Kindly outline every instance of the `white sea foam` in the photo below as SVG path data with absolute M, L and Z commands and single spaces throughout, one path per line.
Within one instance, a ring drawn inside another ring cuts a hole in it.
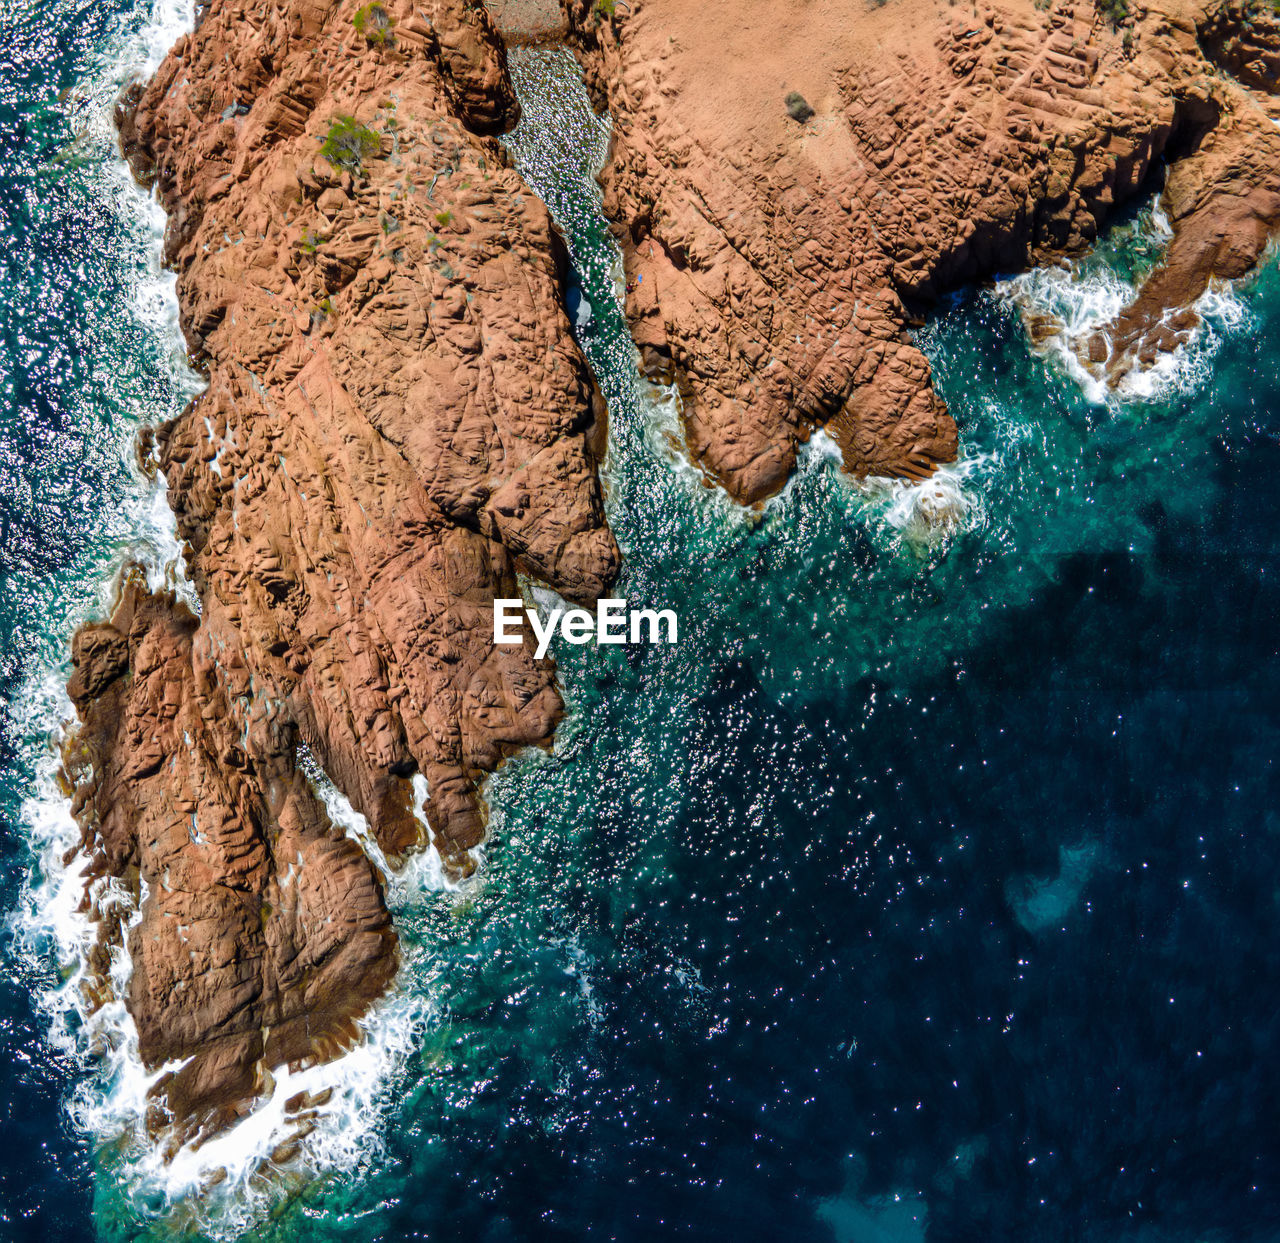
M 1149 367 L 1133 358 L 1112 389 L 1101 366 L 1087 361 L 1087 342 L 1136 299 L 1141 284 L 1125 277 L 1100 251 L 1074 263 L 1062 263 L 1029 271 L 996 284 L 996 297 L 1017 308 L 1037 348 L 1076 381 L 1089 401 L 1100 406 L 1110 401 L 1148 401 L 1195 388 L 1209 376 L 1211 359 L 1223 337 L 1244 325 L 1249 315 L 1235 285 L 1217 280 L 1190 306 L 1199 319 L 1174 350 L 1161 353 Z M 1152 249 L 1165 246 L 1173 233 L 1159 201 L 1127 229 L 1137 241 Z M 1166 319 L 1180 313 L 1181 307 L 1166 312 Z
M 69 1105 L 76 1120 L 96 1135 L 101 1102 L 146 1095 L 135 1032 L 122 1002 L 131 966 L 124 946 L 111 951 L 106 1002 L 92 1014 L 84 998 L 87 953 L 97 934 L 89 913 L 114 908 L 126 922 L 136 917 L 135 898 L 117 880 L 95 880 L 86 893 L 85 860 L 74 851 L 80 835 L 58 778 L 60 746 L 74 711 L 65 691 L 65 645 L 42 667 L 31 668 L 8 705 L 10 723 L 33 773 L 32 787 L 18 815 L 34 857 L 34 866 L 12 918 L 19 946 L 37 963 L 53 963 L 57 978 L 37 999 L 48 1018 L 50 1040 L 71 1055 L 98 1061 L 93 1079 L 81 1083 Z M 179 328 L 174 276 L 162 270 L 160 261 L 164 216 L 158 205 L 134 183 L 121 160 L 102 161 L 99 153 L 97 190 L 142 243 L 147 256 L 129 288 L 128 312 L 154 339 L 166 342 L 166 373 L 173 399 L 161 409 L 138 408 L 135 422 L 139 427 L 171 415 L 202 383 L 188 366 Z M 151 590 L 172 589 L 194 610 L 199 605 L 188 579 L 162 475 L 137 472 L 122 513 L 111 515 L 105 535 L 116 555 L 95 591 L 71 602 L 63 623 L 66 634 L 91 617 L 108 615 L 120 586 L 120 567 L 126 562 L 141 566 Z M 70 102 L 79 147 L 101 148 L 115 142 L 111 111 L 121 83 L 156 66 L 163 52 L 192 23 L 191 5 L 157 4 L 138 44 L 115 49 Z M 120 451 L 132 457 L 128 427 Z
M 466 884 L 449 877 L 437 849 L 431 841 L 430 827 L 425 810 L 429 792 L 427 778 L 415 773 L 411 780 L 414 795 L 413 813 L 423 827 L 428 846 L 412 854 L 398 869 L 390 865 L 370 829 L 366 818 L 360 814 L 312 758 L 304 753 L 300 763 L 332 821 L 360 846 L 383 876 L 388 907 L 394 914 L 408 911 L 421 902 L 424 895 L 445 890 L 459 892 Z M 478 870 L 483 861 L 481 847 L 470 852 Z
M 798 470 L 802 472 L 810 467 L 811 463 L 815 465 L 825 462 L 833 462 L 838 465 L 843 465 L 843 454 L 834 438 L 823 428 L 817 428 L 807 442 L 800 446 L 798 453 Z
M 294 1071 L 283 1065 L 273 1070 L 270 1095 L 238 1124 L 197 1147 L 187 1145 L 168 1158 L 160 1146 L 141 1139 L 131 1147 L 128 1169 L 131 1196 L 138 1202 L 160 1202 L 167 1211 L 176 1206 L 179 1214 L 197 1212 L 204 1230 L 216 1237 L 233 1238 L 270 1206 L 282 1186 L 281 1169 L 307 1178 L 331 1169 L 351 1168 L 377 1154 L 381 1145 L 380 1127 L 410 1054 L 420 1045 L 422 1031 L 433 1019 L 429 1000 L 396 989 L 377 1003 L 359 1024 L 363 1039 L 340 1059 Z M 153 1077 L 126 1081 L 129 1089 L 106 1098 L 101 1116 L 88 1120 L 96 1135 L 120 1134 L 125 1114 L 135 1141 L 140 1129 L 145 1088 Z M 308 1098 L 301 1113 L 290 1112 L 287 1102 L 304 1092 Z M 204 1202 L 197 1207 L 191 1198 L 199 1194 Z
M 958 534 L 976 529 L 986 521 L 986 507 L 981 483 L 995 470 L 996 460 L 993 454 L 974 454 L 939 467 L 925 480 L 919 481 L 871 476 L 856 485 L 867 503 L 869 523 L 890 533 L 892 539 L 919 553 L 936 550 Z
M 96 1142 L 120 1153 L 112 1171 L 140 1211 L 198 1218 L 201 1229 L 213 1237 L 232 1238 L 268 1210 L 283 1185 L 281 1166 L 299 1177 L 351 1166 L 379 1150 L 380 1128 L 409 1054 L 420 1045 L 421 1033 L 434 1019 L 432 1002 L 418 992 L 393 987 L 359 1023 L 363 1039 L 338 1060 L 301 1069 L 274 1068 L 270 1093 L 240 1124 L 199 1146 L 188 1144 L 173 1153 L 146 1135 L 149 1092 L 162 1076 L 181 1067 L 179 1062 L 148 1071 L 139 1057 L 137 1029 L 124 1003 L 132 969 L 126 943 L 110 946 L 108 978 L 91 980 L 87 965 L 98 927 L 93 915 L 118 915 L 126 932 L 137 921 L 146 890 L 134 896 L 118 879 L 101 878 L 85 888 L 86 860 L 75 850 L 80 834 L 57 780 L 57 758 L 50 754 L 24 807 L 23 820 L 31 839 L 39 844 L 39 863 L 16 918 L 19 943 L 32 955 L 54 963 L 57 979 L 39 999 L 48 1016 L 50 1041 L 92 1071 L 77 1086 L 67 1106 L 76 1126 Z M 438 855 L 430 850 L 397 873 L 386 871 L 388 906 L 401 915 L 433 892 L 448 887 Z M 312 779 L 333 820 L 382 861 L 365 821 L 322 773 Z M 400 973 L 424 974 L 424 949 L 405 952 Z M 329 1097 L 296 1115 L 285 1108 L 298 1093 Z M 43 696 L 70 711 L 60 677 L 53 677 Z M 100 1004 L 91 1006 L 84 992 L 92 983 Z M 425 781 L 418 780 L 419 810 L 426 793 Z
M 105 1174 L 119 1179 L 139 1210 L 192 1214 L 202 1191 L 198 1215 L 205 1233 L 231 1238 L 262 1213 L 278 1187 L 271 1156 L 286 1157 L 291 1171 L 349 1168 L 376 1147 L 378 1119 L 384 1116 L 400 1068 L 431 1017 L 429 1002 L 393 989 L 360 1024 L 365 1039 L 340 1060 L 295 1071 L 277 1068 L 270 1096 L 235 1128 L 199 1146 L 168 1154 L 145 1134 L 149 1090 L 173 1065 L 147 1072 L 139 1057 L 136 1027 L 124 1004 L 132 968 L 126 943 L 110 947 L 106 980 L 89 980 L 88 961 L 98 928 L 93 915 L 111 914 L 127 928 L 137 920 L 145 893 L 132 894 L 118 879 L 99 879 L 86 886 L 86 861 L 76 850 L 80 834 L 58 776 L 62 728 L 74 714 L 65 690 L 66 665 L 60 652 L 48 668 L 33 670 L 9 705 L 16 736 L 24 738 L 35 781 L 19 815 L 36 860 L 13 920 L 18 943 L 33 961 L 53 967 L 53 979 L 37 1000 L 47 1016 L 49 1040 L 81 1063 L 85 1072 L 67 1105 L 78 1129 L 115 1153 Z M 165 213 L 132 179 L 122 160 L 102 160 L 103 145 L 115 145 L 112 107 L 123 84 L 152 74 L 173 42 L 193 25 L 190 0 L 158 0 L 138 37 L 109 51 L 96 72 L 69 101 L 77 142 L 99 164 L 97 191 L 141 243 L 145 254 L 129 290 L 128 312 L 152 339 L 163 343 L 169 398 L 162 408 L 137 408 L 136 427 L 170 417 L 204 382 L 189 368 L 180 329 L 174 276 L 160 266 Z M 109 533 L 119 563 L 139 563 L 152 590 L 171 589 L 198 612 L 161 476 L 138 473 L 123 513 L 112 517 Z M 389 877 L 388 898 L 393 910 L 446 885 L 438 854 L 425 851 L 398 875 L 387 870 L 362 821 L 330 783 L 317 786 L 334 819 L 361 841 Z M 67 632 L 90 617 L 107 615 L 119 584 L 118 569 L 62 618 Z M 330 1096 L 302 1118 L 288 1116 L 284 1103 L 301 1092 Z M 426 783 L 419 779 L 416 810 L 422 815 Z M 93 983 L 98 1004 L 91 1005 L 84 990 Z
M 637 398 L 642 414 L 642 437 L 646 451 L 655 459 L 664 463 L 676 483 L 686 495 L 710 520 L 722 525 L 753 526 L 761 521 L 762 510 L 739 504 L 726 489 L 696 464 L 687 441 L 682 403 L 677 386 L 652 383 L 638 373 L 639 357 L 636 353 Z
M 939 468 L 925 481 L 871 476 L 859 481 L 846 480 L 863 501 L 861 520 L 887 533 L 891 541 L 919 553 L 936 549 L 960 532 L 973 530 L 985 521 L 986 509 L 981 484 L 995 469 L 994 454 L 975 454 Z M 674 386 L 648 385 L 642 381 L 646 443 L 650 451 L 667 464 L 686 492 L 722 523 L 751 526 L 767 515 L 788 512 L 794 494 L 815 473 L 843 467 L 843 455 L 833 436 L 820 427 L 798 448 L 796 466 L 781 489 L 758 509 L 740 505 L 720 486 L 708 486 L 705 474 L 693 464 L 685 441 L 679 396 Z
M 1032 270 L 997 284 L 997 296 L 1015 305 L 1031 329 L 1044 333 L 1036 347 L 1051 356 L 1081 387 L 1090 401 L 1100 404 L 1106 400 L 1106 382 L 1081 360 L 1080 349 L 1097 330 L 1115 318 L 1134 298 L 1136 290 L 1115 273 L 1105 269 L 1083 279 L 1076 268 L 1063 264 Z
M 998 467 L 997 454 L 963 453 L 958 461 L 940 466 L 925 480 L 870 476 L 860 480 L 841 476 L 860 501 L 859 520 L 887 535 L 892 543 L 900 544 L 919 552 L 937 549 L 958 533 L 973 530 L 987 520 L 984 489 Z M 843 455 L 836 441 L 823 429 L 818 429 L 798 451 L 797 468 L 782 491 L 766 504 L 766 510 L 787 505 L 790 490 L 800 486 L 809 473 L 843 467 Z
M 676 385 L 655 383 L 637 377 L 638 397 L 644 413 L 644 441 L 651 453 L 665 462 L 690 487 L 704 487 L 705 474 L 694 464 L 687 442 L 682 413 L 682 402 Z

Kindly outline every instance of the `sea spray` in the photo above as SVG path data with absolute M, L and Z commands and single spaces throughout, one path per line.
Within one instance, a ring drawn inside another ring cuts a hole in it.
M 1108 379 L 1102 367 L 1086 360 L 1087 342 L 1135 301 L 1145 280 L 1160 263 L 1173 233 L 1158 194 L 1130 216 L 1107 232 L 1089 253 L 1074 261 L 1047 265 L 995 283 L 995 297 L 1017 308 L 1034 348 L 1074 380 L 1090 402 L 1099 405 L 1157 401 L 1171 394 L 1192 389 L 1206 379 L 1224 335 L 1242 328 L 1246 311 L 1237 284 L 1215 280 L 1192 305 L 1198 321 L 1172 351 L 1164 351 L 1149 365 L 1132 357 L 1118 377 Z M 1180 307 L 1165 312 L 1166 319 L 1178 313 Z
M 878 520 L 900 537 L 906 547 L 921 555 L 934 552 L 960 533 L 976 530 L 985 519 L 986 510 L 981 483 L 992 476 L 997 464 L 991 454 L 974 454 L 937 468 L 927 479 L 918 482 L 869 476 L 860 486 L 868 501 L 867 523 Z
M 23 810 L 34 838 L 43 838 L 39 878 L 25 894 L 19 933 L 30 954 L 54 957 L 60 981 L 41 998 L 50 1018 L 50 1039 L 93 1069 L 74 1092 L 67 1106 L 78 1127 L 112 1156 L 103 1171 L 118 1185 L 107 1198 L 122 1203 L 132 1217 L 193 1225 L 212 1238 L 233 1238 L 273 1209 L 291 1189 L 377 1156 L 380 1130 L 406 1062 L 435 1016 L 430 993 L 393 987 L 357 1024 L 362 1038 L 341 1058 L 301 1069 L 273 1068 L 267 1096 L 236 1126 L 201 1144 L 189 1143 L 174 1151 L 147 1135 L 151 1088 L 182 1062 L 145 1070 L 139 1056 L 136 1028 L 125 1003 L 131 967 L 126 940 L 147 894 L 132 895 L 117 878 L 98 878 L 85 889 L 86 861 L 76 850 L 80 834 L 51 764 L 42 767 L 35 792 Z M 437 853 L 427 849 L 398 872 L 386 868 L 388 904 L 396 918 L 413 908 L 425 894 L 448 887 Z M 335 822 L 380 860 L 365 821 L 327 778 L 304 758 L 304 767 Z M 106 979 L 90 978 L 87 965 L 98 930 L 97 917 L 120 921 L 121 940 L 109 946 Z M 429 976 L 428 947 L 401 935 L 401 979 Z M 302 1109 L 288 1107 L 302 1093 Z
M 39 960 L 50 953 L 61 977 L 40 999 L 49 1016 L 52 1040 L 104 1058 L 103 1084 L 118 1084 L 127 1076 L 130 1055 L 136 1060 L 136 1038 L 121 1001 L 130 970 L 126 948 L 112 949 L 108 1000 L 91 1015 L 82 995 L 85 955 L 97 932 L 83 910 L 86 862 L 75 850 L 80 836 L 59 778 L 60 747 L 74 712 L 65 690 L 69 633 L 88 619 L 108 615 L 115 603 L 124 563 L 141 568 L 150 590 L 172 590 L 191 607 L 199 607 L 188 581 L 163 478 L 126 465 L 130 481 L 122 508 L 103 517 L 101 538 L 65 597 L 61 616 L 51 617 L 40 658 L 31 661 L 8 707 L 9 726 L 32 777 L 18 816 L 36 861 L 14 918 L 20 947 Z M 71 105 L 78 132 L 75 145 L 94 166 L 93 192 L 104 200 L 144 258 L 128 276 L 127 316 L 160 346 L 161 391 L 121 393 L 127 417 L 112 429 L 111 442 L 122 463 L 132 464 L 135 431 L 176 412 L 203 383 L 186 365 L 174 290 L 175 278 L 160 267 L 164 212 L 129 177 L 122 161 L 107 154 L 115 142 L 110 108 L 122 84 L 137 71 L 156 67 L 158 48 L 168 46 L 191 22 L 190 6 L 160 3 L 139 38 L 111 50 Z M 102 912 L 110 905 L 127 928 L 135 899 L 116 881 L 103 877 L 89 886 L 90 905 Z M 71 1105 L 80 1120 L 96 1117 L 84 1084 Z
M 283 1066 L 272 1069 L 269 1092 L 240 1123 L 200 1145 L 188 1144 L 172 1154 L 141 1136 L 147 1090 L 159 1075 L 140 1075 L 135 1040 L 127 1039 L 131 1022 L 121 1006 L 112 1012 L 126 1033 L 121 1060 L 125 1089 L 81 1112 L 84 1124 L 97 1136 L 128 1136 L 125 1195 L 136 1212 L 194 1226 L 214 1239 L 232 1239 L 279 1206 L 283 1199 L 344 1169 L 375 1160 L 381 1150 L 381 1131 L 404 1080 L 408 1059 L 421 1049 L 423 1033 L 440 1022 L 439 1008 L 428 983 L 432 974 L 430 941 L 414 932 L 417 913 L 432 894 L 473 892 L 477 882 L 450 879 L 434 846 L 429 844 L 398 867 L 389 866 L 368 825 L 303 747 L 298 762 L 335 825 L 360 844 L 380 872 L 400 943 L 400 968 L 395 983 L 357 1023 L 361 1039 L 339 1058 L 295 1071 Z M 414 809 L 429 843 L 426 778 L 418 774 L 413 777 Z M 473 852 L 478 870 L 484 860 L 479 847 Z M 289 1105 L 301 1095 L 301 1109 Z
M 80 570 L 61 615 L 51 618 L 40 658 L 28 661 L 24 679 L 7 704 L 11 735 L 21 740 L 18 763 L 31 774 L 18 818 L 33 855 L 32 870 L 13 917 L 16 941 L 37 974 L 53 968 L 38 1001 L 47 1018 L 49 1039 L 85 1071 L 66 1101 L 70 1116 L 99 1149 L 99 1200 L 127 1218 L 197 1219 L 209 1234 L 231 1236 L 265 1212 L 278 1197 L 282 1183 L 271 1176 L 272 1159 L 285 1160 L 293 1173 L 340 1168 L 376 1150 L 376 1122 L 398 1066 L 426 1020 L 423 999 L 392 995 L 385 998 L 361 1022 L 365 1040 L 336 1062 L 299 1071 L 277 1070 L 270 1096 L 232 1132 L 172 1154 L 146 1134 L 150 1089 L 176 1065 L 146 1070 L 139 1059 L 137 1032 L 125 1004 L 131 969 L 126 937 L 145 898 L 111 877 L 87 882 L 87 862 L 77 849 L 81 837 L 61 781 L 59 752 L 75 714 L 65 691 L 67 638 L 84 621 L 111 614 L 124 565 L 141 567 L 150 590 L 171 590 L 196 614 L 200 607 L 187 573 L 162 475 L 153 466 L 146 475 L 133 464 L 136 432 L 173 416 L 205 383 L 187 366 L 173 275 L 160 265 L 165 216 L 157 201 L 138 187 L 117 152 L 112 108 L 125 83 L 152 75 L 173 43 L 193 25 L 192 5 L 161 0 L 141 29 L 120 38 L 101 54 L 96 69 L 67 101 L 76 137 L 61 163 L 93 174 L 89 192 L 118 222 L 129 248 L 122 257 L 126 287 L 120 318 L 155 355 L 163 385 L 138 386 L 131 359 L 100 381 L 118 384 L 121 416 L 111 430 L 110 450 L 128 477 L 124 504 L 103 523 L 102 535 Z M 438 856 L 429 850 L 392 884 L 392 898 L 444 884 Z M 91 979 L 88 965 L 102 918 L 117 924 L 121 937 L 107 948 L 106 971 Z M 284 1104 L 300 1092 L 327 1098 L 298 1119 Z

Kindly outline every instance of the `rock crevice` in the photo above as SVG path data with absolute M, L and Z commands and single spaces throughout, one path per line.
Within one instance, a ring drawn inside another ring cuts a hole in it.
M 177 273 L 182 332 L 209 384 L 178 417 L 148 436 L 146 466 L 163 474 L 201 608 L 199 617 L 131 580 L 111 621 L 78 634 L 71 691 L 81 720 L 66 759 L 94 875 L 118 877 L 140 900 L 129 1001 L 147 1066 L 191 1059 L 158 1088 L 156 1118 L 184 1137 L 224 1125 L 262 1091 L 273 1066 L 331 1056 L 355 1037 L 355 1022 L 395 973 L 395 944 L 375 869 L 329 822 L 297 767 L 303 744 L 357 809 L 390 860 L 427 845 L 410 777 L 426 776 L 431 835 L 448 869 L 466 874 L 484 830 L 477 783 L 518 747 L 547 744 L 562 710 L 551 664 L 525 646 L 493 646 L 493 599 L 517 595 L 521 570 L 575 601 L 592 602 L 616 575 L 619 554 L 605 522 L 595 456 L 597 395 L 563 309 L 563 256 L 546 211 L 493 138 L 519 117 L 503 46 L 483 7 L 458 0 L 367 5 L 300 0 L 256 10 L 211 0 L 195 33 L 179 40 L 151 82 L 128 91 L 118 112 L 123 147 L 138 177 L 154 185 L 169 218 L 164 259 Z M 102 919 L 99 958 L 123 930 Z
M 603 177 L 607 209 L 624 249 L 630 322 L 648 374 L 680 383 L 690 450 L 707 471 L 743 501 L 758 501 L 780 488 L 795 464 L 796 447 L 819 425 L 831 430 L 854 474 L 920 477 L 956 455 L 956 429 L 907 330 L 943 294 L 966 282 L 1078 253 L 1093 242 L 1110 214 L 1169 164 L 1164 200 L 1175 233 L 1167 258 L 1130 309 L 1086 346 L 1089 365 L 1110 376 L 1179 342 L 1196 320 L 1190 305 L 1212 279 L 1234 279 L 1252 268 L 1280 219 L 1280 134 L 1271 116 L 1280 25 L 1270 5 L 1156 0 L 1119 24 L 1084 0 L 981 2 L 972 9 L 925 0 L 894 0 L 880 8 L 839 0 L 783 7 L 728 0 L 709 17 L 671 0 L 638 0 L 607 15 L 589 0 L 564 1 L 593 96 L 615 119 L 614 147 Z

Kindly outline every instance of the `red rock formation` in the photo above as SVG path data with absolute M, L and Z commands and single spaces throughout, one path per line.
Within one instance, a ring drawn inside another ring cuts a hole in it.
M 1202 292 L 1209 278 L 1238 276 L 1252 267 L 1280 216 L 1280 136 L 1254 86 L 1275 90 L 1276 18 L 1266 7 L 1158 1 L 1118 28 L 1086 2 L 1010 0 L 967 6 L 928 0 L 892 0 L 880 9 L 855 0 L 816 0 L 796 7 L 727 0 L 711 9 L 670 0 L 634 0 L 614 6 L 565 0 L 593 94 L 615 117 L 613 155 L 604 176 L 607 208 L 622 238 L 628 282 L 627 312 L 647 371 L 680 380 L 689 446 L 703 466 L 741 500 L 758 500 L 779 488 L 794 465 L 796 446 L 817 424 L 829 427 L 855 474 L 921 476 L 956 454 L 956 429 L 932 387 L 928 363 L 905 333 L 914 313 L 960 283 L 1088 246 L 1115 205 L 1138 192 L 1162 155 L 1176 161 L 1165 196 L 1176 233 L 1168 259 L 1121 322 L 1090 345 L 1094 362 L 1115 372 L 1126 356 L 1169 346 L 1195 317 L 1165 317 Z
M 332 825 L 295 763 L 296 730 L 283 714 L 265 705 L 247 721 L 232 701 L 253 699 L 250 670 L 223 666 L 211 635 L 171 596 L 152 596 L 135 580 L 128 582 L 110 623 L 86 627 L 76 635 L 70 692 L 83 724 L 63 750 L 66 770 L 78 786 L 74 806 L 83 828 L 91 875 L 141 882 L 141 916 L 127 936 L 133 967 L 127 1004 L 137 1026 L 140 1054 L 148 1068 L 183 1063 L 161 1080 L 152 1126 L 176 1121 L 178 1137 L 222 1127 L 267 1086 L 271 1067 L 328 1057 L 356 1037 L 354 1021 L 386 987 L 396 967 L 395 940 L 377 874 L 357 844 Z
M 568 33 L 567 22 L 558 0 L 486 0 L 486 5 L 500 34 L 507 47 L 554 43 L 561 44 Z
M 1176 101 L 1178 131 L 1172 139 L 1171 164 L 1162 199 L 1175 233 L 1162 264 L 1145 283 L 1137 299 L 1089 343 L 1090 360 L 1115 377 L 1135 355 L 1143 363 L 1153 362 L 1158 351 L 1174 348 L 1198 320 L 1191 306 L 1213 280 L 1235 280 L 1251 272 L 1280 222 L 1280 131 L 1272 114 L 1278 110 L 1264 96 L 1280 94 L 1280 15 L 1268 5 L 1216 4 L 1196 15 L 1196 36 L 1205 55 L 1224 72 L 1202 95 L 1186 91 Z
M 480 6 L 387 4 L 391 41 L 371 46 L 354 30 L 351 8 L 303 3 L 256 18 L 229 3 L 213 6 L 196 35 L 177 46 L 123 124 L 139 168 L 153 168 L 171 221 L 166 254 L 177 271 L 185 332 L 210 377 L 208 390 L 156 439 L 205 612 L 201 624 L 252 668 L 259 694 L 283 702 L 307 743 L 393 855 L 417 844 L 406 778 L 419 769 L 431 782 L 430 818 L 442 852 L 458 866 L 482 834 L 473 783 L 515 747 L 547 739 L 560 706 L 549 666 L 536 664 L 526 649 L 492 647 L 491 599 L 511 593 L 519 565 L 573 599 L 594 599 L 617 570 L 587 435 L 592 416 L 590 381 L 563 314 L 550 219 L 495 143 L 475 137 L 511 124 L 517 111 L 501 45 Z M 336 167 L 318 154 L 334 117 L 357 116 L 373 149 Z
M 618 565 L 595 471 L 594 391 L 560 304 L 564 261 L 545 211 L 491 136 L 518 116 L 502 46 L 483 8 L 458 0 L 364 6 L 305 0 L 255 10 L 213 0 L 194 34 L 179 41 L 150 84 L 127 95 L 119 116 L 124 147 L 138 176 L 154 181 L 169 217 L 165 259 L 177 272 L 182 328 L 209 387 L 154 437 L 150 459 L 163 471 L 202 607 L 199 619 L 130 587 L 112 623 L 78 635 L 72 692 L 84 725 L 67 754 L 94 869 L 146 887 L 129 1001 L 148 1066 L 194 1056 L 162 1089 L 180 1134 L 223 1124 L 259 1090 L 273 1065 L 333 1054 L 392 974 L 395 948 L 376 877 L 355 846 L 335 835 L 295 766 L 302 740 L 394 857 L 424 845 L 409 777 L 425 774 L 433 838 L 448 866 L 465 873 L 483 830 L 475 783 L 517 747 L 548 741 L 561 709 L 550 662 L 492 642 L 492 600 L 514 595 L 520 567 L 574 600 L 590 601 L 608 585 Z

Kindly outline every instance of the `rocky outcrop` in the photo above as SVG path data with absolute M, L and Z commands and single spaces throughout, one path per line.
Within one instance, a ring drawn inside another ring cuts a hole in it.
M 567 22 L 558 0 L 486 0 L 486 6 L 507 47 L 562 43 L 568 32 Z
M 355 1020 L 382 993 L 396 970 L 396 944 L 378 876 L 359 846 L 331 824 L 296 763 L 296 731 L 284 714 L 254 697 L 250 670 L 225 666 L 211 636 L 172 595 L 150 595 L 136 575 L 128 581 L 110 623 L 87 626 L 76 635 L 70 692 L 83 724 L 64 747 L 64 766 L 77 787 L 73 808 L 81 823 L 90 879 L 113 877 L 137 887 L 141 910 L 127 933 L 106 911 L 97 911 L 106 938 L 126 936 L 133 967 L 126 1002 L 137 1027 L 140 1056 L 153 1069 L 175 1064 L 160 1080 L 150 1122 L 157 1132 L 175 1123 L 174 1140 L 217 1129 L 235 1120 L 244 1104 L 270 1087 L 272 1067 L 326 1058 L 356 1038 Z M 106 975 L 104 940 L 95 975 Z
M 473 784 L 511 749 L 547 738 L 560 707 L 550 666 L 535 664 L 526 648 L 493 648 L 491 599 L 511 593 L 519 566 L 574 600 L 593 600 L 616 573 L 617 550 L 605 525 L 592 448 L 593 389 L 561 306 L 562 255 L 545 209 L 511 168 L 499 144 L 476 137 L 512 124 L 517 112 L 501 44 L 479 5 L 387 6 L 388 41 L 371 45 L 355 29 L 350 8 L 304 2 L 258 20 L 230 3 L 212 8 L 196 35 L 174 50 L 124 123 L 171 216 L 166 255 L 177 271 L 184 329 L 210 385 L 155 441 L 204 609 L 202 625 L 251 667 L 260 694 L 282 702 L 321 764 L 369 820 L 382 847 L 395 856 L 419 843 L 406 777 L 421 770 L 432 788 L 427 810 L 442 853 L 460 868 L 482 832 Z M 356 147 L 334 128 L 351 117 Z
M 119 114 L 123 145 L 138 177 L 154 183 L 169 217 L 164 258 L 177 273 L 182 329 L 209 386 L 143 449 L 149 467 L 163 472 L 201 607 L 199 618 L 130 586 L 110 624 L 80 632 L 71 690 L 83 723 L 67 755 L 94 873 L 117 877 L 142 898 L 129 1000 L 148 1067 L 193 1058 L 161 1085 L 158 1109 L 183 1134 L 221 1125 L 263 1087 L 274 1065 L 330 1055 L 354 1036 L 353 1022 L 390 979 L 395 953 L 377 878 L 357 847 L 335 833 L 296 768 L 303 744 L 358 809 L 389 859 L 427 845 L 410 777 L 427 777 L 426 820 L 447 867 L 464 874 L 484 830 L 476 783 L 517 747 L 548 742 L 561 709 L 552 666 L 527 647 L 493 646 L 493 598 L 516 595 L 519 569 L 579 602 L 601 594 L 619 564 L 596 476 L 599 404 L 562 308 L 563 255 L 546 213 L 493 138 L 519 115 L 502 44 L 482 6 L 450 0 L 364 4 L 303 0 L 253 10 L 214 0 L 148 83 L 125 96 Z M 102 921 L 103 945 L 121 930 Z
M 1214 280 L 1235 280 L 1252 271 L 1280 222 L 1280 107 L 1266 96 L 1280 95 L 1280 13 L 1267 4 L 1218 4 L 1194 15 L 1196 35 L 1205 57 L 1221 71 L 1202 94 L 1184 90 L 1175 103 L 1176 128 L 1167 151 L 1171 161 L 1162 199 L 1174 232 L 1163 262 L 1145 283 L 1134 303 L 1088 343 L 1088 361 L 1114 378 L 1133 358 L 1148 365 L 1160 350 L 1173 349 L 1198 322 L 1191 305 Z
M 1179 340 L 1196 321 L 1188 306 L 1212 278 L 1236 278 L 1253 266 L 1280 217 L 1280 139 L 1265 92 L 1276 90 L 1277 20 L 1269 6 L 1157 0 L 1118 22 L 1082 0 L 981 0 L 975 7 L 900 0 L 876 8 L 855 0 L 818 0 L 798 7 L 729 0 L 709 10 L 671 0 L 631 0 L 626 5 L 564 0 L 594 96 L 615 118 L 613 153 L 603 177 L 607 208 L 625 249 L 628 315 L 648 374 L 680 383 L 688 441 L 694 457 L 740 500 L 755 501 L 779 489 L 793 467 L 797 445 L 818 425 L 830 429 L 853 473 L 920 477 L 956 453 L 956 429 L 933 389 L 928 363 L 906 333 L 913 318 L 958 284 L 1079 251 L 1093 241 L 1108 215 L 1170 161 L 1165 200 L 1175 233 L 1166 262 L 1125 315 L 1085 349 L 1092 366 L 1110 374 Z

